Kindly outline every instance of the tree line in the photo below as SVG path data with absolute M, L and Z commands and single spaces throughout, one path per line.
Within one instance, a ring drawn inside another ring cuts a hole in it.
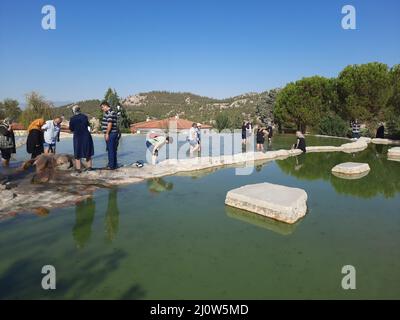
M 32 121 L 39 118 L 43 118 L 47 120 L 55 117 L 64 116 L 64 114 L 67 110 L 67 108 L 56 108 L 52 102 L 46 100 L 43 96 L 36 92 L 33 92 L 26 94 L 26 108 L 22 111 L 17 100 L 9 99 L 4 99 L 0 104 L 0 119 L 8 118 L 15 122 L 21 123 L 26 129 Z M 103 100 L 108 102 L 113 109 L 116 110 L 118 105 L 122 106 L 119 110 L 120 120 L 120 125 L 123 132 L 128 132 L 131 121 L 127 113 L 121 104 L 120 99 L 116 91 L 109 88 L 106 93 Z M 91 100 L 87 102 L 90 107 L 95 101 L 98 111 L 98 118 L 102 119 L 102 113 L 99 106 L 100 104 L 100 100 Z M 85 106 L 85 102 L 83 102 L 83 106 L 81 106 L 81 110 L 84 112 Z M 67 118 L 71 117 L 67 114 Z
M 292 128 L 305 132 L 306 130 L 330 135 L 345 136 L 349 128 L 349 122 L 356 119 L 361 123 L 366 124 L 365 135 L 373 135 L 380 122 L 385 123 L 389 135 L 393 137 L 400 137 L 400 65 L 396 65 L 390 68 L 386 64 L 374 62 L 365 64 L 347 66 L 339 74 L 337 78 L 327 78 L 319 76 L 308 77 L 288 84 L 277 94 L 273 110 L 274 121 L 281 127 Z

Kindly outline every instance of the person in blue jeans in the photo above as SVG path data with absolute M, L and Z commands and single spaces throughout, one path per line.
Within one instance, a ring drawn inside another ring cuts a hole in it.
M 110 170 L 114 170 L 118 168 L 117 161 L 118 134 L 117 119 L 117 115 L 111 108 L 108 102 L 105 101 L 101 103 L 101 108 L 103 112 L 103 116 L 101 125 L 107 147 L 108 157 L 108 165 L 106 169 Z

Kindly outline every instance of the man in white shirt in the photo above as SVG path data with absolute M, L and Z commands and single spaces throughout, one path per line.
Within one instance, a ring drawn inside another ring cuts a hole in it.
M 61 127 L 61 123 L 62 121 L 60 117 L 57 117 L 52 120 L 50 120 L 46 121 L 44 125 L 43 124 L 42 129 L 44 133 L 44 152 L 45 154 L 52 153 L 56 154 L 56 144 L 59 140 L 59 136 Z

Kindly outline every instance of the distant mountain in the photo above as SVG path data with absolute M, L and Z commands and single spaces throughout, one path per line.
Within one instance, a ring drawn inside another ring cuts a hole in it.
M 82 112 L 86 114 L 91 118 L 92 117 L 96 117 L 99 115 L 100 111 L 99 105 L 102 101 L 94 99 L 92 100 L 88 100 L 80 101 L 75 103 L 71 103 L 55 108 L 56 110 L 55 114 L 65 116 L 66 119 L 68 119 L 73 115 L 72 111 L 72 107 L 75 105 L 79 105 L 81 109 Z
M 121 101 L 131 119 L 135 122 L 145 121 L 148 117 L 157 119 L 170 117 L 178 115 L 182 118 L 205 123 L 212 123 L 218 113 L 223 111 L 231 117 L 238 119 L 254 119 L 257 105 L 264 104 L 268 95 L 268 91 L 257 93 L 249 93 L 225 99 L 218 99 L 201 96 L 185 92 L 152 91 L 128 96 Z M 100 100 L 87 100 L 74 103 L 81 106 L 82 111 L 92 117 L 98 117 L 100 110 L 99 108 Z M 58 108 L 60 113 L 69 118 L 72 114 L 71 108 L 75 104 L 69 104 Z

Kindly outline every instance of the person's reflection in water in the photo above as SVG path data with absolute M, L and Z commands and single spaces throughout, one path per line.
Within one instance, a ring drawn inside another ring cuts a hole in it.
M 381 154 L 383 153 L 384 146 L 380 144 L 376 144 L 375 147 L 377 156 L 379 154 Z
M 82 249 L 87 244 L 90 239 L 91 235 L 91 229 L 95 214 L 95 201 L 91 198 L 81 202 L 76 205 L 76 211 L 75 209 L 76 219 L 75 224 L 72 231 L 73 237 L 78 249 Z
M 164 179 L 160 178 L 152 178 L 154 179 L 149 179 L 147 182 L 149 192 L 153 194 L 158 194 L 165 191 L 169 191 L 173 189 L 173 183 L 169 182 L 166 182 Z
M 105 228 L 106 236 L 107 240 L 112 241 L 114 240 L 118 232 L 119 226 L 119 216 L 118 199 L 117 194 L 118 196 L 118 189 L 115 188 L 110 190 L 108 198 L 108 205 L 105 217 Z
M 295 168 L 294 166 L 295 171 L 299 171 L 303 166 L 304 158 L 303 156 L 296 156 L 295 159 L 295 163 L 296 161 Z

